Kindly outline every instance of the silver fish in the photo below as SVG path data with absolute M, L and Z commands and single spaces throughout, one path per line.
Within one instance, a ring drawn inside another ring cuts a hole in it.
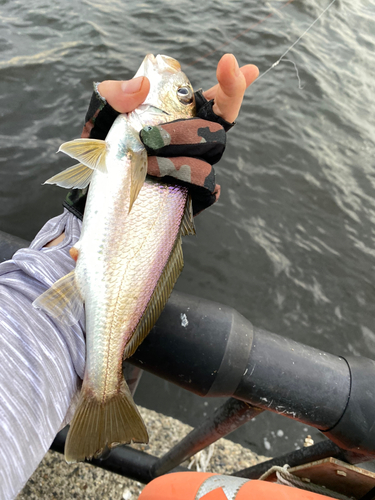
M 147 153 L 139 138 L 139 131 L 146 126 L 194 116 L 195 106 L 193 90 L 178 62 L 170 57 L 147 55 L 135 76 L 148 76 L 151 87 L 147 98 L 141 106 L 131 113 L 121 115 L 116 119 L 105 140 L 79 139 L 63 144 L 59 149 L 81 162 L 46 181 L 67 188 L 84 188 L 90 183 L 80 239 L 70 252 L 77 262 L 75 270 L 61 279 L 35 301 L 35 306 L 43 309 L 49 314 L 69 324 L 76 323 L 85 306 L 86 328 L 86 366 L 79 402 L 72 421 L 65 447 L 65 458 L 69 463 L 100 455 L 105 448 L 131 442 L 148 442 L 147 430 L 133 400 L 122 373 L 122 359 L 131 356 L 153 326 L 162 310 L 183 267 L 181 235 L 194 233 L 190 199 L 186 187 L 147 178 Z

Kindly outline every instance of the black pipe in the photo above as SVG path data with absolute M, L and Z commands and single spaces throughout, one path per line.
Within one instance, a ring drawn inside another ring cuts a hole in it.
M 219 304 L 180 293 L 174 292 L 155 326 L 129 362 L 202 396 L 232 396 L 258 407 L 275 412 L 320 429 L 339 446 L 370 457 L 375 455 L 375 383 L 375 362 L 366 358 L 345 359 L 253 327 L 250 322 L 233 309 Z
M 350 371 L 350 395 L 344 412 L 339 422 L 332 428 L 325 431 L 325 435 L 338 444 L 342 448 L 361 454 L 367 452 L 371 455 L 375 455 L 375 361 L 362 357 L 356 357 L 352 356 L 345 359 Z
M 0 231 L 0 262 L 10 259 L 15 252 L 16 251 L 21 248 L 27 247 L 29 246 L 29 242 L 18 237 L 9 234 L 2 231 Z
M 230 398 L 199 426 L 195 428 L 186 436 L 162 457 L 158 461 L 154 466 L 154 474 L 157 476 L 164 474 L 195 454 L 221 438 L 227 435 L 256 416 L 258 416 L 263 410 L 249 405 L 236 399 Z
M 140 482 L 146 484 L 156 477 L 153 470 L 159 458 L 127 446 L 119 446 L 112 449 L 104 459 L 99 459 L 85 460 L 85 462 L 109 471 L 129 478 Z M 58 433 L 51 446 L 52 450 L 64 454 L 65 441 L 68 431 L 68 427 L 66 427 Z M 182 467 L 176 467 L 170 472 L 185 472 L 189 469 Z
M 249 401 L 253 404 L 279 413 L 323 430 L 331 429 L 339 420 L 346 406 L 350 392 L 350 374 L 347 364 L 343 359 L 283 337 L 258 329 L 254 329 L 253 344 L 246 371 L 234 393 L 235 397 Z

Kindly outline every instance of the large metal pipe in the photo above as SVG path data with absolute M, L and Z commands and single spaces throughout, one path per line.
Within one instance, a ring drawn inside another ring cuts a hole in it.
M 375 383 L 375 361 L 365 358 L 342 358 L 256 328 L 235 310 L 213 302 L 174 292 L 154 328 L 129 361 L 146 370 L 202 396 L 231 396 L 261 408 L 278 413 L 318 428 L 340 447 L 368 456 L 375 456 Z

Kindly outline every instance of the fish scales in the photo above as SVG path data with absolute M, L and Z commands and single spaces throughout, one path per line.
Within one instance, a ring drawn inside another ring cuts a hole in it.
M 107 256 L 105 247 L 102 254 L 103 264 L 99 272 L 93 275 L 87 287 L 93 295 L 86 305 L 86 332 L 94 331 L 95 335 L 87 335 L 87 361 L 85 377 L 94 391 L 110 394 L 117 390 L 119 377 L 122 377 L 122 353 L 126 344 L 138 323 L 150 299 L 171 252 L 179 232 L 181 220 L 186 204 L 187 190 L 178 186 L 169 186 L 158 182 L 146 181 L 139 194 L 130 214 L 113 227 L 113 234 L 107 234 L 112 240 L 108 244 L 98 241 L 98 246 L 110 247 L 109 254 L 115 253 L 117 257 Z M 77 261 L 77 279 L 85 281 L 86 269 L 80 269 Z M 106 366 L 111 365 L 110 373 L 116 363 L 119 371 L 110 377 Z M 90 251 L 95 255 L 96 251 L 95 246 L 90 246 Z M 93 220 L 91 229 L 95 232 L 95 221 Z
M 68 462 L 99 456 L 105 448 L 123 443 L 148 441 L 147 431 L 136 407 L 122 373 L 122 358 L 131 356 L 152 327 L 164 306 L 182 267 L 181 234 L 184 219 L 184 233 L 194 231 L 187 188 L 147 177 L 147 155 L 138 135 L 142 127 L 194 116 L 195 106 L 193 91 L 178 62 L 170 57 L 147 55 L 135 76 L 147 76 L 150 81 L 150 91 L 144 103 L 130 114 L 121 115 L 116 119 L 105 140 L 80 139 L 63 144 L 60 149 L 81 162 L 46 181 L 67 188 L 84 188 L 90 185 L 80 239 L 70 252 L 77 262 L 76 269 L 61 279 L 35 301 L 35 306 L 43 308 L 50 315 L 70 325 L 77 321 L 85 305 L 86 333 L 86 366 L 79 402 L 71 424 L 65 447 L 65 457 Z

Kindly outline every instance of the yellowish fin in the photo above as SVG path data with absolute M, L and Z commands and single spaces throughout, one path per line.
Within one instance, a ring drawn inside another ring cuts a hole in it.
M 132 356 L 138 347 L 143 341 L 155 324 L 166 304 L 169 298 L 175 284 L 183 268 L 183 257 L 181 239 L 179 235 L 175 244 L 168 261 L 160 277 L 147 307 L 143 314 L 141 319 L 134 333 L 125 348 L 123 358 L 126 359 Z
M 145 150 L 137 152 L 130 151 L 129 153 L 131 160 L 131 179 L 130 196 L 129 213 L 133 205 L 138 196 L 139 192 L 142 187 L 146 177 L 147 173 L 147 154 Z
M 106 142 L 101 140 L 91 139 L 77 139 L 62 144 L 59 149 L 59 153 L 61 151 L 73 158 L 76 159 L 88 167 L 93 170 L 98 170 L 104 173 L 106 172 L 106 163 L 105 163 L 107 148 Z
M 76 283 L 74 270 L 67 275 L 61 278 L 55 283 L 45 292 L 36 299 L 33 303 L 33 307 L 42 309 L 50 316 L 59 320 L 69 326 L 77 323 L 83 314 L 83 301 L 78 287 Z
M 71 423 L 65 446 L 65 460 L 69 463 L 100 456 L 106 447 L 111 448 L 120 444 L 126 444 L 131 442 L 148 443 L 148 436 L 146 428 L 133 400 L 126 382 L 122 378 L 118 394 L 103 401 L 95 399 L 91 392 L 83 384 L 77 409 Z
M 184 214 L 181 225 L 181 235 L 184 236 L 190 235 L 194 235 L 196 234 L 194 221 L 193 216 L 192 199 L 190 195 L 189 195 L 187 199 L 187 201 Z
M 45 181 L 44 184 L 55 184 L 61 187 L 69 189 L 73 188 L 78 189 L 83 189 L 87 187 L 91 181 L 93 170 L 85 165 L 79 163 L 59 173 Z

